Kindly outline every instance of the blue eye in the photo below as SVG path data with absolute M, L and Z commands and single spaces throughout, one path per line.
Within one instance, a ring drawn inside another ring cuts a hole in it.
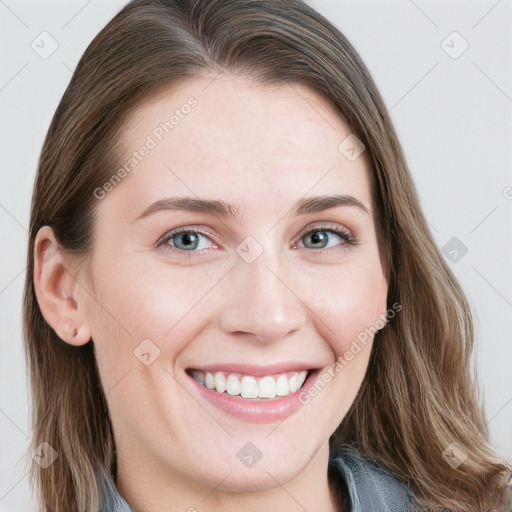
M 200 252 L 198 249 L 204 250 L 207 247 L 199 247 L 200 243 L 200 238 L 201 236 L 209 239 L 209 236 L 199 231 L 191 229 L 179 228 L 168 233 L 158 244 L 158 246 L 166 245 L 170 245 L 170 249 L 175 248 L 181 251 L 188 252 Z M 172 245 L 168 243 L 172 241 Z M 215 244 L 214 247 L 218 247 Z
M 324 227 L 315 227 L 302 236 L 301 240 L 310 237 L 313 247 L 309 248 L 318 249 L 325 249 L 327 244 L 329 243 L 329 234 L 333 234 L 342 239 L 342 243 L 334 245 L 355 245 L 355 241 L 352 237 L 349 232 L 341 229 L 336 229 Z
M 212 241 L 211 235 L 200 230 L 189 228 L 178 228 L 166 234 L 157 244 L 157 247 L 162 247 L 166 250 L 176 252 L 180 252 L 189 256 L 193 256 L 207 252 L 209 248 L 206 240 L 210 240 L 213 244 L 210 248 L 216 248 L 220 247 L 216 243 Z M 300 240 L 311 238 L 311 246 L 300 246 L 309 249 L 318 250 L 322 250 L 322 253 L 339 250 L 357 244 L 356 240 L 352 237 L 349 231 L 338 227 L 339 226 L 322 226 L 313 228 L 301 236 Z M 334 244 L 332 248 L 326 248 L 333 234 L 341 240 L 341 243 Z M 201 244 L 201 239 L 205 240 Z

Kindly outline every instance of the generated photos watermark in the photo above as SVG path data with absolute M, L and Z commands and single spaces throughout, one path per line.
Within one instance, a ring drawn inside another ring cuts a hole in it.
M 393 319 L 397 313 L 401 311 L 402 307 L 401 303 L 394 303 L 391 308 L 388 308 L 386 314 L 381 314 L 378 320 L 371 326 L 364 328 L 352 342 L 350 348 L 343 354 L 338 356 L 336 362 L 331 365 L 327 370 L 322 373 L 316 381 L 314 385 L 301 392 L 298 397 L 299 401 L 304 405 L 306 405 L 323 390 L 332 379 L 345 368 L 368 343 L 378 331 L 382 329 L 386 325 L 387 321 Z
M 159 143 L 187 117 L 198 104 L 198 100 L 192 96 L 187 99 L 186 103 L 175 109 L 173 113 L 167 120 L 160 123 L 148 134 L 143 144 L 136 150 L 132 154 L 102 186 L 94 189 L 93 194 L 96 199 L 101 200 L 123 180 L 150 152 L 157 147 Z

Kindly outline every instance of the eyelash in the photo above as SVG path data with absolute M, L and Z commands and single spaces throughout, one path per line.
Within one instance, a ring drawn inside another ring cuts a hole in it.
M 310 249 L 317 253 L 322 254 L 345 249 L 349 246 L 359 245 L 355 238 L 353 238 L 349 231 L 336 225 L 328 225 L 315 226 L 300 236 L 299 240 L 312 233 L 319 231 L 324 231 L 338 235 L 344 241 L 333 248 L 327 249 Z M 192 257 L 202 254 L 209 250 L 207 249 L 185 251 L 171 246 L 163 247 L 165 245 L 175 236 L 179 234 L 186 234 L 190 233 L 197 234 L 202 234 L 211 240 L 211 234 L 200 229 L 184 228 L 177 228 L 164 235 L 157 243 L 157 248 L 163 248 L 164 250 L 177 251 L 181 253 L 187 254 L 187 256 Z

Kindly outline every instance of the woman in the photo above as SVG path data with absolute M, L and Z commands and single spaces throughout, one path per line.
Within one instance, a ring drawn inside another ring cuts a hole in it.
M 475 512 L 489 509 L 509 470 L 490 450 L 484 416 L 469 369 L 474 334 L 467 300 L 430 236 L 399 142 L 381 98 L 363 62 L 345 37 L 324 18 L 301 1 L 139 1 L 130 2 L 96 37 L 82 57 L 54 117 L 43 148 L 33 195 L 24 306 L 25 336 L 32 383 L 34 424 L 32 480 L 44 511 L 271 510 L 393 511 L 417 508 Z

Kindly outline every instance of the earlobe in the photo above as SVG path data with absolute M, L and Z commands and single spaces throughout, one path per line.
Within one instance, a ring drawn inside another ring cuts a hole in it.
M 34 243 L 34 273 L 33 282 L 36 296 L 43 317 L 61 339 L 67 343 L 78 346 L 85 344 L 90 340 L 90 331 L 87 321 L 84 298 L 80 293 L 80 285 L 70 259 L 59 246 L 51 227 L 43 226 L 37 234 Z

